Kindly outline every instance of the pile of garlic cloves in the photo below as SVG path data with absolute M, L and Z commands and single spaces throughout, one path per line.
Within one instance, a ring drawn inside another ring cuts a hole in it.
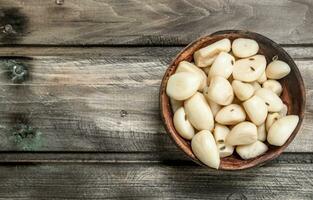
M 177 67 L 176 72 L 169 79 L 167 83 L 166 92 L 170 99 L 171 107 L 174 113 L 173 122 L 176 130 L 185 140 L 191 140 L 191 148 L 196 157 L 207 166 L 218 169 L 220 164 L 220 158 L 231 156 L 235 150 L 242 159 L 250 159 L 264 154 L 268 149 L 268 145 L 281 146 L 286 142 L 298 124 L 299 119 L 298 115 L 287 115 L 288 107 L 283 102 L 280 97 L 283 91 L 282 86 L 278 80 L 290 74 L 290 66 L 282 60 L 274 59 L 268 65 L 264 55 L 259 55 L 259 45 L 255 40 L 244 38 L 238 38 L 232 42 L 226 38 L 198 50 L 194 54 L 194 63 L 182 60 Z

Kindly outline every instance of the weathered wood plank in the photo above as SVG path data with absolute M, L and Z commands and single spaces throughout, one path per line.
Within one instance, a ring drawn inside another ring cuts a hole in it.
M 110 153 L 106 152 L 0 152 L 0 161 L 2 164 L 7 163 L 23 164 L 24 163 L 112 163 L 147 163 L 167 163 L 171 162 L 180 163 L 183 165 L 192 163 L 192 161 L 180 151 L 178 150 L 176 151 L 171 151 L 165 152 L 161 151 L 157 153 L 155 152 L 114 152 Z M 284 153 L 276 159 L 269 163 L 292 164 L 313 164 L 313 153 Z
M 11 81 L 10 72 L 3 66 L 0 71 L 0 151 L 78 151 L 135 152 L 150 151 L 157 152 L 178 151 L 164 131 L 159 115 L 158 93 L 160 81 L 170 59 L 167 55 L 160 56 L 160 52 L 155 56 L 129 56 L 121 57 L 115 52 L 115 56 L 96 56 L 92 57 L 62 56 L 57 57 L 49 56 L 35 56 L 30 59 L 21 58 L 15 60 L 26 66 L 29 76 L 22 84 L 16 84 Z M 297 62 L 305 81 L 307 92 L 307 105 L 305 122 L 301 132 L 287 150 L 290 152 L 312 152 L 313 146 L 312 124 L 313 116 L 312 92 L 313 60 L 297 60 Z M 137 51 L 133 49 L 129 51 Z
M 0 165 L 0 195 L 1 199 L 224 199 L 230 200 L 237 199 L 291 199 L 313 199 L 313 164 L 272 164 L 259 168 L 249 170 L 233 172 L 226 172 L 209 170 L 193 164 L 169 163 L 160 164 L 126 164 L 122 163 L 106 164 L 87 164 L 83 165 L 75 164 L 49 164 L 33 165 L 29 164 L 25 165 Z
M 201 35 L 207 34 L 224 29 L 241 29 L 255 31 L 265 35 L 280 43 L 289 44 L 313 44 L 312 30 L 313 2 L 308 0 L 288 1 L 283 0 L 266 2 L 255 0 L 251 1 L 245 0 L 236 1 L 218 0 L 213 1 L 189 0 L 162 0 L 157 2 L 140 0 L 136 1 L 127 0 L 122 2 L 105 0 L 97 1 L 90 0 L 86 1 L 68 0 L 59 5 L 52 1 L 32 0 L 34 1 L 12 0 L 0 0 L 0 19 L 0 44 L 5 45 L 19 44 L 26 45 L 113 45 L 117 44 L 126 45 L 163 45 L 184 44 L 188 43 Z
M 170 59 L 174 58 L 178 53 L 185 46 L 177 46 L 173 47 L 169 46 L 162 47 L 83 47 L 85 48 L 77 47 L 0 47 L 0 56 L 68 56 L 91 57 L 103 56 L 106 57 L 117 57 L 121 58 L 130 57 L 135 57 L 137 58 L 142 57 L 147 59 L 147 57 L 164 57 Z M 284 45 L 283 48 L 295 59 L 302 59 L 300 60 L 309 59 L 313 60 L 313 47 L 309 46 L 288 46 Z

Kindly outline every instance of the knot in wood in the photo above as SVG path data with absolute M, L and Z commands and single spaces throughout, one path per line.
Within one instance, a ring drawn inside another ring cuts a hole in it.
M 126 117 L 128 114 L 129 113 L 125 110 L 121 110 L 120 113 L 121 118 L 122 117 Z
M 3 33 L 8 34 L 16 34 L 16 32 L 11 24 L 7 24 L 1 27 Z
M 27 68 L 20 64 L 15 64 L 12 66 L 11 73 L 12 79 L 11 77 L 12 82 L 17 83 L 19 83 L 25 80 L 27 73 Z
M 57 0 L 54 2 L 58 5 L 63 5 L 64 4 L 64 0 Z

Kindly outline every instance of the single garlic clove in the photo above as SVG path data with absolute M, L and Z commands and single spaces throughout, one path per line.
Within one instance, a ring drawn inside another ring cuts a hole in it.
M 171 107 L 174 114 L 180 107 L 184 106 L 183 105 L 183 101 L 179 101 L 172 98 L 169 98 L 170 100 Z
M 247 83 L 243 83 L 243 82 L 238 80 L 234 80 L 232 83 L 233 90 L 237 98 L 241 100 L 242 101 L 244 101 L 250 98 L 254 93 L 254 88 L 251 84 Z
M 269 131 L 270 128 L 273 124 L 275 122 L 282 117 L 278 114 L 280 113 L 269 113 L 266 120 L 265 127 L 266 127 L 266 131 Z
M 213 116 L 215 117 L 218 112 L 222 107 L 222 106 L 214 102 L 207 98 L 209 97 L 205 96 L 208 103 L 212 112 Z M 206 88 L 208 88 L 207 86 L 204 91 L 204 93 L 206 92 Z
M 257 81 L 254 82 L 250 83 L 253 87 L 254 88 L 254 92 L 262 87 L 261 86 Z
M 288 108 L 286 104 L 283 104 L 283 109 L 282 107 L 281 111 L 279 111 L 280 116 L 282 117 L 286 116 L 288 112 Z
M 258 83 L 263 84 L 266 80 L 267 82 L 267 79 L 265 71 L 262 73 L 262 74 L 257 80 Z
M 248 58 L 237 60 L 235 63 L 233 71 L 233 75 L 234 79 L 239 80 L 246 82 L 252 82 L 257 80 L 262 75 L 265 70 L 266 66 L 266 60 L 264 56 L 262 55 L 255 55 L 255 56 Z
M 250 119 L 254 124 L 258 126 L 265 122 L 267 115 L 268 110 L 266 105 L 263 99 L 258 96 L 255 95 L 249 99 L 242 104 L 246 112 Z
M 219 151 L 219 154 L 221 158 L 226 157 L 232 155 L 233 151 L 234 151 L 234 147 L 230 145 L 226 145 L 225 142 L 226 137 L 230 131 L 228 127 L 220 124 L 215 124 L 214 132 L 213 133 L 215 140 L 216 143 Z
M 227 135 L 226 140 L 226 144 L 234 146 L 237 145 L 242 145 L 254 143 L 257 139 L 257 127 L 253 123 L 245 121 L 246 122 L 242 122 L 233 127 L 229 134 Z
M 297 126 L 297 125 L 299 121 L 299 117 L 296 115 L 289 115 L 284 117 L 283 117 L 278 120 L 275 122 L 273 124 L 268 131 L 267 140 L 271 145 L 280 146 L 284 145 Z
M 188 119 L 195 129 L 199 130 L 212 130 L 214 126 L 214 120 L 212 112 L 205 98 L 201 93 L 198 92 L 195 94 L 190 98 L 185 101 L 184 104 L 185 111 Z
M 267 145 L 260 141 L 257 141 L 251 144 L 239 146 L 236 147 L 236 151 L 242 159 L 246 160 L 249 159 L 257 157 L 265 153 L 268 149 Z
M 284 77 L 289 74 L 291 70 L 288 64 L 285 62 L 278 60 L 274 60 L 276 61 L 273 61 L 267 66 L 266 71 L 266 76 L 271 79 L 280 79 Z
M 185 111 L 183 107 L 180 107 L 175 113 L 173 119 L 173 121 L 175 128 L 180 135 L 181 136 L 186 139 L 189 140 L 191 140 L 195 133 L 195 131 L 191 124 L 187 118 Z
M 223 105 L 229 105 L 233 101 L 234 95 L 233 90 L 230 83 L 229 84 L 228 80 L 222 77 L 218 76 L 215 76 L 211 78 L 211 79 L 207 92 L 204 93 L 208 98 L 218 104 Z
M 279 96 L 271 90 L 264 88 L 260 88 L 262 89 L 258 89 L 255 93 L 256 96 L 258 96 L 263 99 L 268 108 L 268 111 L 271 112 L 279 112 L 283 107 L 283 103 Z
M 226 125 L 234 125 L 239 123 L 240 122 L 245 121 L 246 117 L 245 111 L 244 110 L 240 105 L 234 104 L 230 104 L 230 105 L 223 107 L 217 114 L 215 118 L 216 121 L 221 124 Z
M 191 147 L 193 152 L 198 159 L 206 165 L 213 168 L 218 169 L 220 164 L 220 161 L 219 152 L 213 136 L 210 131 L 206 130 L 199 131 L 192 139 L 191 143 Z
M 175 73 L 186 72 L 190 72 L 195 74 L 198 75 L 201 82 L 199 89 L 200 91 L 204 90 L 202 89 L 207 86 L 207 75 L 204 73 L 205 72 L 193 64 L 187 61 L 181 61 L 178 66 Z
M 209 74 L 209 79 L 214 76 L 221 76 L 227 79 L 229 78 L 232 73 L 235 61 L 234 57 L 229 54 L 225 52 L 220 52 L 213 63 L 210 69 Z
M 195 63 L 198 67 L 206 67 L 212 64 L 217 55 L 218 54 L 222 51 L 227 52 L 229 52 L 231 48 L 231 43 L 229 39 L 225 38 L 207 46 L 198 50 L 194 53 L 194 57 Z
M 245 38 L 237 38 L 239 39 L 235 39 L 232 44 L 232 51 L 235 56 L 239 58 L 244 58 L 252 56 L 258 53 L 259 47 L 258 43 L 254 40 Z
M 261 125 L 257 127 L 258 139 L 260 141 L 264 142 L 266 140 L 267 134 L 266 130 L 265 123 L 261 124 Z
M 278 81 L 274 80 L 268 80 L 264 82 L 262 86 L 263 86 L 263 88 L 269 89 L 271 90 L 279 96 L 281 95 L 282 91 L 282 86 Z
M 195 94 L 199 87 L 201 83 L 201 81 L 199 78 L 199 76 L 193 73 L 187 72 L 183 72 L 172 75 L 169 79 L 166 88 L 166 92 L 168 96 L 176 100 L 184 100 L 190 97 Z

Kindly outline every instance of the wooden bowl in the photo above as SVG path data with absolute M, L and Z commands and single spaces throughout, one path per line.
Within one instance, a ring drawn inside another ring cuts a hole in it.
M 171 137 L 180 149 L 188 155 L 192 160 L 201 165 L 206 166 L 196 158 L 191 149 L 190 141 L 183 139 L 176 131 L 173 124 L 173 115 L 168 97 L 166 93 L 166 88 L 167 82 L 170 76 L 175 73 L 175 71 L 179 63 L 184 60 L 193 61 L 193 53 L 199 49 L 224 38 L 228 38 L 232 41 L 237 38 L 250 38 L 255 40 L 258 42 L 260 49 L 258 53 L 263 55 L 267 58 L 267 63 L 271 62 L 274 56 L 278 56 L 278 59 L 284 61 L 289 64 L 291 71 L 289 75 L 280 80 L 283 88 L 282 96 L 281 97 L 283 101 L 288 107 L 288 114 L 299 115 L 299 122 L 296 128 L 290 137 L 284 145 L 279 147 L 269 145 L 267 142 L 269 149 L 265 154 L 252 159 L 246 160 L 241 159 L 238 154 L 234 151 L 234 153 L 231 157 L 222 158 L 219 169 L 222 170 L 237 170 L 249 168 L 262 165 L 271 160 L 279 156 L 283 151 L 291 142 L 298 132 L 302 123 L 304 117 L 305 101 L 305 90 L 303 81 L 300 73 L 293 59 L 287 54 L 285 50 L 276 43 L 262 35 L 253 32 L 237 30 L 223 30 L 200 38 L 190 44 L 179 53 L 171 63 L 166 71 L 161 84 L 160 91 L 160 106 L 162 119 L 165 125 L 166 130 Z

